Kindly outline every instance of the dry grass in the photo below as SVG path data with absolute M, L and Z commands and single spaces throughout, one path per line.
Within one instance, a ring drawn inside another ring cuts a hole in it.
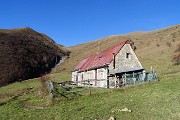
M 149 70 L 151 66 L 161 75 L 165 75 L 171 72 L 179 72 L 180 66 L 173 66 L 172 60 L 176 47 L 180 42 L 180 25 L 176 25 L 168 28 L 147 32 L 136 32 L 122 35 L 110 36 L 106 37 L 96 40 L 83 44 L 81 44 L 67 48 L 72 51 L 71 52 L 69 59 L 64 62 L 59 68 L 57 68 L 56 72 L 66 71 L 70 74 L 72 70 L 74 70 L 75 66 L 84 58 L 90 55 L 95 54 L 108 48 L 122 41 L 129 39 L 129 38 L 133 40 L 135 44 L 136 48 L 136 50 L 135 51 L 142 64 L 145 69 Z
M 72 53 L 69 58 L 58 68 L 53 71 L 57 73 L 55 73 L 50 75 L 49 78 L 54 80 L 58 82 L 60 81 L 69 80 L 71 77 L 70 71 L 85 57 L 89 55 L 94 54 L 122 41 L 126 39 L 126 38 L 130 38 L 134 41 L 137 48 L 136 52 L 140 60 L 145 68 L 148 69 L 152 66 L 157 72 L 160 77 L 160 81 L 152 83 L 139 85 L 139 86 L 121 89 L 98 89 L 100 88 L 93 89 L 96 94 L 92 94 L 92 96 L 84 96 L 70 100 L 63 100 L 53 105 L 45 98 L 44 99 L 37 97 L 37 90 L 40 86 L 39 80 L 37 79 L 15 83 L 1 88 L 0 90 L 2 99 L 0 107 L 0 119 L 31 119 L 43 119 L 50 120 L 55 119 L 59 120 L 68 119 L 94 119 L 107 119 L 112 116 L 118 119 L 134 120 L 137 119 L 147 119 L 151 120 L 158 119 L 180 119 L 180 106 L 179 102 L 180 94 L 179 84 L 180 72 L 180 66 L 174 66 L 171 62 L 175 50 L 180 41 L 180 26 L 174 26 L 169 28 L 156 31 L 148 32 L 138 32 L 125 35 L 115 36 L 111 36 L 103 38 L 98 41 L 98 40 L 68 48 L 72 51 Z M 132 110 L 132 112 L 117 112 L 117 110 L 126 108 Z M 24 88 L 33 87 L 29 94 Z M 169 47 L 166 42 L 170 42 L 171 44 Z M 17 93 L 18 97 L 14 97 Z M 156 47 L 158 43 L 160 46 Z M 18 93 L 18 89 L 20 90 Z M 6 97 L 2 96 L 5 95 Z

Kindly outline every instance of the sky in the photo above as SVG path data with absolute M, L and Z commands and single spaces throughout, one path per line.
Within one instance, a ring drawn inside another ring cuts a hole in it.
M 61 44 L 65 46 L 72 46 L 83 43 L 98 39 L 106 36 L 124 34 L 132 32 L 141 31 L 150 31 L 175 25 L 180 23 L 180 0 L 0 0 L 0 29 L 11 29 L 16 28 L 29 27 L 39 32 L 47 35 L 53 39 L 56 43 Z

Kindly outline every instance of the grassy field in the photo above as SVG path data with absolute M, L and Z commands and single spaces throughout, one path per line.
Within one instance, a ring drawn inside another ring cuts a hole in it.
M 58 82 L 72 79 L 70 73 L 79 62 L 86 56 L 94 54 L 122 41 L 127 38 L 131 38 L 134 41 L 137 48 L 136 52 L 144 68 L 148 71 L 152 66 L 160 77 L 159 81 L 137 85 L 137 86 L 115 89 L 110 89 L 92 88 L 92 95 L 89 95 L 89 91 L 84 91 L 82 96 L 75 97 L 70 99 L 60 97 L 55 99 L 54 101 L 51 101 L 49 94 L 42 94 L 41 90 L 42 88 L 39 78 L 34 79 L 21 82 L 17 82 L 0 88 L 0 120 L 21 120 L 19 119 L 28 120 L 34 120 L 38 119 L 47 120 L 106 120 L 112 116 L 116 118 L 122 120 L 167 120 L 171 119 L 176 120 L 180 119 L 180 65 L 173 65 L 171 61 L 175 50 L 180 41 L 180 25 L 156 31 L 139 33 L 134 33 L 123 35 L 106 37 L 101 39 L 69 48 L 72 52 L 67 60 L 60 66 L 51 73 L 48 77 L 51 80 Z M 130 112 L 125 112 L 119 111 L 126 108 L 132 111 Z M 166 43 L 171 43 L 170 47 Z
M 118 119 L 130 120 L 149 119 L 147 120 L 164 119 L 180 119 L 180 76 L 178 75 L 173 75 L 164 77 L 160 78 L 160 80 L 152 83 L 147 83 L 132 87 L 117 89 L 99 89 L 101 88 L 92 89 L 92 95 L 86 95 L 74 98 L 75 99 L 66 99 L 56 100 L 53 104 L 48 95 L 44 96 L 39 95 L 39 88 L 40 84 L 38 78 L 29 81 L 25 81 L 20 83 L 16 83 L 0 88 L 0 119 L 2 120 L 13 119 L 11 120 L 28 119 L 40 119 L 53 120 L 51 119 L 60 120 L 78 120 L 82 119 L 87 120 L 91 119 L 105 120 L 112 116 Z M 118 111 L 123 108 L 127 108 L 133 112 L 124 112 Z

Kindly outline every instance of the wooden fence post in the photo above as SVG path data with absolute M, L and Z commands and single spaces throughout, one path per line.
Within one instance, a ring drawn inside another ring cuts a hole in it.
M 91 95 L 91 89 L 90 84 L 90 80 L 88 78 L 88 80 L 89 86 L 88 84 L 89 88 L 89 95 Z
M 53 82 L 52 81 L 48 81 L 48 87 L 50 91 L 50 96 L 52 100 L 54 96 L 54 89 Z
M 125 87 L 126 85 L 126 72 L 125 74 Z

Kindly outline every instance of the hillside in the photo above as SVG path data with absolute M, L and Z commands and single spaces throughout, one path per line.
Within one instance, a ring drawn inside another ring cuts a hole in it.
M 97 88 L 85 89 L 76 93 L 73 92 L 69 98 L 67 97 L 58 96 L 52 99 L 49 94 L 45 95 L 40 92 L 44 86 L 42 85 L 41 78 L 35 78 L 31 80 L 26 80 L 22 82 L 17 82 L 6 86 L 0 87 L 0 119 L 12 119 L 17 120 L 21 119 L 34 120 L 38 119 L 49 120 L 55 119 L 58 120 L 97 120 L 106 120 L 112 117 L 118 120 L 139 120 L 139 119 L 156 120 L 167 119 L 180 120 L 180 100 L 179 102 L 180 94 L 180 65 L 173 65 L 172 61 L 171 61 L 180 42 L 180 25 L 175 26 L 155 31 L 147 32 L 137 32 L 124 35 L 110 36 L 87 43 L 67 48 L 72 52 L 67 60 L 59 66 L 53 71 L 59 73 L 47 75 L 47 78 L 51 77 L 51 80 L 60 82 L 71 78 L 71 72 L 81 59 L 91 54 L 95 54 L 125 39 L 130 38 L 135 42 L 136 50 L 137 55 L 147 70 L 152 66 L 158 71 L 158 75 L 160 76 L 159 81 L 150 82 L 146 82 L 138 85 L 112 89 Z M 126 108 L 131 111 L 121 111 Z M 70 88 L 64 87 L 68 90 Z
M 52 67 L 54 67 L 57 61 L 61 59 L 61 57 L 69 55 L 69 51 L 59 46 L 50 38 L 44 34 L 40 33 L 37 32 L 30 28 L 21 28 L 19 29 L 12 29 L 10 30 L 0 29 L 0 69 L 1 67 L 0 74 L 0 86 L 17 81 L 19 81 L 37 77 L 46 72 L 50 71 Z
M 170 74 L 173 72 L 178 73 L 180 68 L 180 66 L 174 66 L 172 62 L 171 62 L 173 57 L 175 53 L 174 52 L 180 42 L 180 25 L 175 25 L 177 26 L 172 26 L 167 28 L 146 32 L 135 32 L 127 34 L 119 35 L 108 36 L 100 39 L 89 42 L 84 44 L 80 44 L 75 46 L 69 47 L 67 49 L 71 50 L 72 53 L 70 54 L 69 59 L 68 59 L 58 68 L 57 68 L 56 72 L 62 72 L 62 71 L 70 73 L 75 67 L 83 58 L 96 53 L 104 50 L 118 43 L 127 39 L 130 39 L 135 43 L 136 49 L 135 51 L 143 66 L 145 69 L 149 70 L 151 66 L 157 71 L 159 75 L 165 75 Z
M 7 120 L 11 119 L 16 120 L 39 120 L 37 119 L 44 120 L 108 120 L 112 116 L 116 118 L 116 120 L 176 120 L 180 120 L 180 100 L 179 102 L 180 94 L 180 83 L 179 76 L 174 77 L 174 76 L 168 77 L 162 77 L 161 80 L 156 82 L 143 84 L 134 87 L 120 88 L 114 89 L 92 88 L 91 95 L 89 95 L 89 90 L 81 92 L 74 99 L 70 98 L 63 98 L 51 101 L 49 97 L 51 95 L 43 96 L 39 95 L 39 91 L 40 85 L 38 78 L 21 82 L 14 83 L 0 88 L 0 120 Z M 125 108 L 131 110 L 131 112 L 124 112 L 118 111 Z

